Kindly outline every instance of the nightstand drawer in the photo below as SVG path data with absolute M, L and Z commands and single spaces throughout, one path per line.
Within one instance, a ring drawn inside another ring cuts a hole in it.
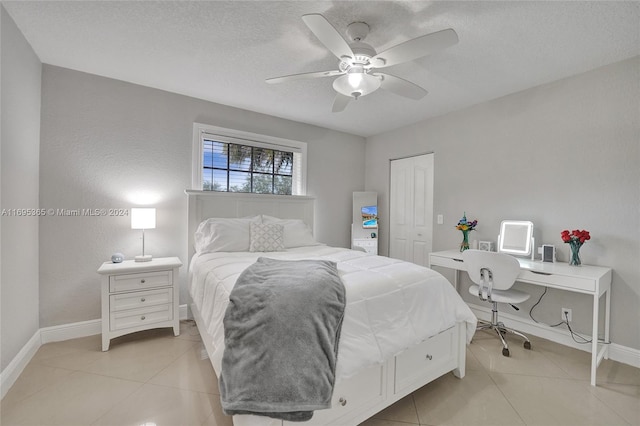
M 136 290 L 155 287 L 168 286 L 172 285 L 172 271 L 164 270 L 166 271 L 149 272 L 134 274 L 127 274 L 110 276 L 110 292 L 116 292 Z
M 110 311 L 114 312 L 151 306 L 170 303 L 172 302 L 172 288 L 164 288 L 162 289 L 116 294 L 110 296 Z
M 111 331 L 120 330 L 148 324 L 150 324 L 172 320 L 173 316 L 172 304 L 165 304 L 137 309 L 115 312 L 110 313 L 110 327 Z

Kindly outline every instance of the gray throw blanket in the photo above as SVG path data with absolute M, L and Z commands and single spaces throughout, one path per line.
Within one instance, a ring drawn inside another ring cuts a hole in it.
M 291 421 L 305 421 L 311 418 L 314 410 L 330 408 L 333 390 L 339 338 L 345 306 L 345 288 L 339 277 L 335 262 L 315 260 L 287 261 L 262 258 L 242 272 L 230 294 L 230 302 L 224 316 L 225 346 L 219 383 L 223 410 L 227 415 L 244 414 L 261 415 Z

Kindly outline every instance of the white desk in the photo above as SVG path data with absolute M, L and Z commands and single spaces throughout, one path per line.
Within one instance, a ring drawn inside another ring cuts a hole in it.
M 601 296 L 605 295 L 604 342 L 609 343 L 610 307 L 610 296 L 612 273 L 611 268 L 587 265 L 570 266 L 566 263 L 544 263 L 540 261 L 533 261 L 529 259 L 517 258 L 520 264 L 521 272 L 516 281 L 585 294 L 593 296 L 593 316 L 592 341 L 591 385 L 596 386 L 596 370 L 602 359 L 608 359 L 608 344 L 598 344 L 599 302 Z M 456 271 L 454 285 L 458 291 L 459 273 L 467 269 L 462 259 L 462 255 L 457 249 L 430 253 L 429 262 L 430 266 L 438 266 L 452 269 Z

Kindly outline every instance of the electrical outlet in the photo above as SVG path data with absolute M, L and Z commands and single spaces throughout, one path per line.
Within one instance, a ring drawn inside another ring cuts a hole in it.
M 563 322 L 564 321 L 572 322 L 572 309 L 566 308 L 562 308 L 562 312 L 561 313 Z

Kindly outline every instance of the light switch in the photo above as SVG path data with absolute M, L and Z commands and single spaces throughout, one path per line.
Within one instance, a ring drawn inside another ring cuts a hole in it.
M 443 224 L 443 216 L 442 214 L 438 214 L 437 217 L 437 224 Z

